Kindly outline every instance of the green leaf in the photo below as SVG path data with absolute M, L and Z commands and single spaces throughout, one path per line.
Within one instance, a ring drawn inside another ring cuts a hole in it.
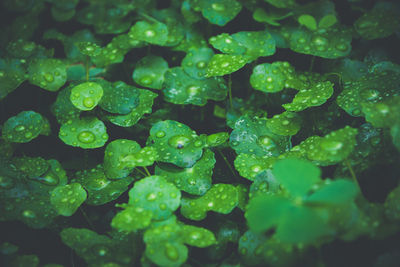
M 246 47 L 242 46 L 244 45 L 238 42 L 240 41 L 235 40 L 232 35 L 230 35 L 227 33 L 222 33 L 222 34 L 215 36 L 214 36 L 209 39 L 209 43 L 216 49 L 220 50 L 222 53 L 229 54 L 240 55 L 245 53 L 246 51 Z
M 259 64 L 254 68 L 250 78 L 250 82 L 253 88 L 264 92 L 273 93 L 278 92 L 286 88 L 298 88 L 304 83 L 298 79 L 294 68 L 287 62 L 283 62 L 277 61 L 271 64 L 267 63 Z
M 276 115 L 269 119 L 268 120 L 266 124 L 268 128 L 269 129 L 275 134 L 282 135 L 287 136 L 285 135 L 291 136 L 297 134 L 301 127 L 301 123 L 302 121 L 301 119 L 296 113 L 292 112 L 285 111 L 285 112 Z
M 32 158 L 23 156 L 25 157 L 17 158 L 13 158 L 12 161 L 13 163 L 16 167 L 18 169 L 26 175 L 31 179 L 36 179 L 34 178 L 39 177 L 49 170 L 50 166 L 50 164 L 44 159 L 40 157 L 32 157 Z
M 238 1 L 234 0 L 200 0 L 200 7 L 203 15 L 210 23 L 215 24 L 219 26 L 224 26 L 230 21 L 235 18 L 237 14 L 241 11 L 242 5 Z
M 138 84 L 142 86 L 154 89 L 161 89 L 164 81 L 164 74 L 168 69 L 168 62 L 161 57 L 152 55 L 144 57 L 138 61 L 132 75 L 133 80 Z
M 139 207 L 129 206 L 123 206 L 124 210 L 117 213 L 112 220 L 111 225 L 113 228 L 127 232 L 131 232 L 139 230 L 144 229 L 150 225 L 153 216 L 152 212 Z
M 319 106 L 325 103 L 333 94 L 333 88 L 334 84 L 328 80 L 323 82 L 314 82 L 310 85 L 308 89 L 303 89 L 298 92 L 295 96 L 291 103 L 281 105 L 288 111 L 298 112 L 310 107 Z
M 241 176 L 253 181 L 258 174 L 264 170 L 270 169 L 276 158 L 268 156 L 263 157 L 257 156 L 254 154 L 250 154 L 240 153 L 236 158 L 234 162 L 235 169 L 238 171 Z
M 202 248 L 210 246 L 216 243 L 217 242 L 215 237 L 213 233 L 207 229 L 190 225 L 183 225 L 182 228 L 183 242 L 188 245 L 197 247 Z
M 188 168 L 181 169 L 170 167 L 170 168 L 157 165 L 155 170 L 155 174 L 165 177 L 167 181 L 175 184 L 177 188 L 190 194 L 197 195 L 203 195 L 211 188 L 212 182 L 211 178 L 213 173 L 213 169 L 216 162 L 214 154 L 211 150 L 206 149 L 201 157 L 192 167 Z
M 206 73 L 206 77 L 219 76 L 221 76 L 232 73 L 240 69 L 247 63 L 250 58 L 246 56 L 238 55 L 233 55 L 215 54 L 211 59 L 208 65 Z
M 67 79 L 66 66 L 61 60 L 57 59 L 36 59 L 31 61 L 28 68 L 29 78 L 29 82 L 46 90 L 51 91 L 56 91 L 60 89 L 65 83 Z
M 276 162 L 273 166 L 273 173 L 279 183 L 294 197 L 304 197 L 311 189 L 313 185 L 321 181 L 321 170 L 313 164 L 307 161 L 302 160 L 293 158 L 288 158 Z
M 63 243 L 75 251 L 75 253 L 85 261 L 87 266 L 107 266 L 111 263 L 117 264 L 116 266 L 121 266 L 125 264 L 129 265 L 133 265 L 136 259 L 132 253 L 137 247 L 134 243 L 136 240 L 130 236 L 122 235 L 111 238 L 107 235 L 101 235 L 91 230 L 83 228 L 64 228 L 60 234 Z M 115 265 L 110 265 L 114 267 Z
M 365 39 L 370 40 L 378 39 L 387 37 L 391 35 L 399 29 L 400 23 L 398 7 L 393 4 L 395 3 L 387 2 L 378 2 L 372 9 L 366 12 L 354 22 L 354 27 L 358 34 Z
M 70 182 L 75 182 L 81 184 L 85 188 L 88 193 L 88 198 L 86 203 L 90 205 L 102 205 L 112 201 L 118 198 L 123 193 L 128 190 L 128 186 L 132 183 L 133 179 L 132 177 L 125 177 L 124 179 L 112 180 L 108 179 L 105 175 L 104 170 L 102 165 L 95 166 L 95 168 L 79 171 L 74 174 L 74 179 Z
M 107 178 L 113 179 L 117 179 L 124 178 L 130 174 L 136 166 L 148 166 L 153 165 L 154 161 L 158 158 L 158 154 L 156 150 L 152 147 L 144 147 L 142 150 L 138 143 L 134 141 L 125 139 L 118 139 L 109 143 L 106 148 L 104 155 L 104 167 Z
M 267 2 L 272 5 L 278 8 L 290 8 L 296 6 L 296 1 L 294 0 L 265 0 L 263 1 Z
M 388 194 L 384 203 L 386 217 L 391 221 L 396 222 L 400 221 L 400 212 L 399 208 L 400 202 L 400 187 L 398 186 L 395 188 Z
M 56 101 L 52 104 L 51 109 L 52 112 L 55 117 L 60 124 L 64 124 L 71 120 L 78 119 L 81 112 L 81 110 L 75 107 L 72 103 L 70 99 L 71 92 L 72 88 L 77 84 L 71 83 L 69 86 L 63 89 L 58 93 Z
M 249 228 L 253 231 L 257 233 L 263 232 L 273 227 L 275 227 L 281 223 L 282 219 L 291 207 L 292 207 L 290 201 L 285 198 L 280 196 L 268 195 L 262 195 L 251 199 L 248 205 L 245 215 Z
M 97 83 L 93 82 L 85 82 L 76 86 L 71 89 L 70 101 L 75 107 L 81 110 L 86 111 L 91 110 L 97 106 L 103 95 L 103 89 L 101 85 Z
M 73 183 L 57 187 L 51 191 L 50 202 L 54 207 L 60 215 L 66 216 L 70 216 L 74 214 L 80 206 L 87 198 L 87 193 L 79 183 Z
M 208 135 L 206 140 L 208 148 L 209 147 L 215 147 L 219 146 L 223 144 L 227 141 L 228 141 L 229 137 L 229 133 L 225 132 L 219 132 L 221 133 L 217 133 L 209 135 Z
M 103 80 L 99 80 L 98 83 L 102 86 L 104 94 L 100 100 L 99 105 L 102 109 L 112 113 L 120 114 L 124 115 L 128 114 L 139 105 L 139 101 L 140 93 L 137 88 L 129 85 L 121 81 L 117 81 L 113 83 Z
M 363 116 L 362 105 L 373 106 L 372 110 L 377 109 L 374 105 L 387 100 L 398 94 L 398 90 L 400 75 L 400 70 L 399 65 L 384 61 L 371 67 L 367 73 L 366 73 L 358 79 L 353 81 L 348 81 L 344 83 L 344 88 L 336 100 L 337 104 L 349 114 L 353 116 Z
M 276 50 L 275 44 L 275 40 L 268 31 L 242 31 L 232 35 L 233 38 L 246 48 L 244 55 L 248 56 L 252 59 L 255 59 L 259 57 L 263 57 L 270 56 L 274 54 Z
M 59 137 L 65 144 L 76 147 L 80 147 L 86 149 L 92 149 L 104 146 L 108 139 L 108 135 L 106 131 L 106 128 L 103 122 L 94 117 L 84 117 L 86 118 L 71 120 L 61 126 L 59 133 Z
M 124 139 L 118 139 L 113 141 L 108 144 L 104 153 L 104 168 L 107 178 L 112 179 L 117 179 L 124 178 L 130 174 L 133 170 L 135 166 L 131 163 L 131 155 L 132 155 L 140 151 L 140 145 L 135 141 Z
M 235 186 L 228 184 L 214 184 L 203 196 L 196 198 L 182 198 L 181 207 L 180 211 L 183 216 L 189 219 L 198 221 L 204 219 L 206 216 L 208 211 L 213 211 L 218 213 L 227 214 L 231 212 L 238 204 L 238 192 Z
M 158 95 L 154 93 L 149 90 L 141 89 L 136 89 L 139 93 L 139 105 L 131 110 L 130 114 L 122 115 L 115 115 L 107 114 L 106 117 L 111 122 L 116 125 L 123 127 L 130 127 L 136 124 L 144 115 L 152 112 L 152 108 L 154 100 Z
M 87 42 L 80 42 L 76 44 L 76 45 L 82 54 L 83 54 L 90 57 L 99 55 L 101 52 L 101 47 L 96 44 L 97 43 Z
M 283 242 L 290 243 L 311 243 L 321 237 L 333 235 L 334 231 L 320 215 L 315 211 L 309 208 L 305 207 L 293 207 L 284 218 L 283 217 L 281 223 L 277 229 L 275 237 L 279 240 Z
M 342 161 L 346 159 L 353 151 L 356 144 L 356 140 L 355 138 L 358 132 L 356 129 L 346 126 L 346 127 L 330 133 L 323 137 L 316 136 L 310 137 L 305 141 L 301 143 L 298 147 L 301 150 L 305 150 L 307 159 L 314 161 L 320 165 L 332 165 Z M 293 148 L 292 150 L 298 150 Z
M 253 154 L 260 157 L 265 156 L 277 156 L 285 151 L 289 148 L 289 141 L 288 137 L 276 135 L 267 128 L 267 119 L 265 118 L 252 117 L 247 115 L 244 115 L 237 120 L 230 135 L 230 146 L 238 153 Z
M 308 29 L 313 31 L 317 30 L 317 23 L 314 17 L 310 15 L 306 14 L 305 15 L 301 15 L 298 19 L 299 24 L 303 25 L 308 28 Z
M 320 20 L 318 24 L 318 28 L 329 28 L 336 24 L 337 22 L 337 17 L 335 15 L 329 14 L 327 15 L 326 15 Z
M 129 32 L 129 37 L 137 40 L 144 41 L 148 43 L 162 46 L 165 45 L 168 39 L 168 26 L 163 23 L 154 21 L 150 22 L 144 21 L 137 21 L 131 28 Z
M 163 92 L 166 101 L 176 104 L 190 104 L 204 106 L 209 99 L 217 101 L 220 101 L 226 98 L 227 92 L 227 87 L 224 80 L 220 77 L 213 77 L 205 79 L 197 79 L 193 78 L 186 73 L 182 67 L 176 67 L 168 70 L 165 75 L 165 80 Z
M 176 121 L 167 120 L 155 123 L 150 130 L 150 135 L 147 141 L 147 144 L 152 146 L 156 149 L 160 156 L 159 161 L 166 162 L 172 163 L 180 167 L 191 167 L 201 158 L 205 142 L 198 137 L 195 132 L 185 125 Z
M 24 80 L 26 80 L 25 70 L 23 69 L 19 60 L 0 59 L 0 101 L 4 98 L 10 93 L 16 89 Z
M 313 203 L 333 205 L 345 205 L 353 201 L 358 192 L 358 187 L 351 181 L 342 179 L 338 179 L 333 181 L 327 181 L 326 179 L 324 185 L 316 191 L 310 196 L 305 200 L 306 206 L 308 202 L 311 204 Z
M 317 56 L 330 59 L 342 57 L 346 56 L 350 53 L 351 49 L 351 45 L 352 37 L 351 31 L 342 27 L 333 27 L 331 28 L 325 29 L 317 31 L 310 31 L 307 29 L 299 29 L 291 30 L 289 40 L 290 48 L 294 51 L 299 53 Z
M 133 188 L 129 192 L 129 204 L 135 207 L 140 208 L 151 211 L 155 220 L 162 220 L 167 218 L 179 207 L 181 200 L 181 194 L 179 190 L 175 186 L 175 185 L 167 181 L 164 177 L 158 176 L 151 176 L 143 179 L 135 183 Z
M 23 143 L 29 142 L 41 134 L 45 126 L 45 121 L 41 114 L 37 113 L 33 111 L 23 111 L 18 114 L 10 118 L 4 123 L 2 131 L 2 137 L 6 140 L 10 142 Z
M 187 74 L 193 78 L 198 79 L 202 79 L 205 77 L 208 64 L 208 63 L 214 54 L 213 50 L 209 48 L 205 47 L 201 47 L 203 48 L 193 49 L 189 50 L 189 51 L 183 59 L 181 64 L 184 70 Z

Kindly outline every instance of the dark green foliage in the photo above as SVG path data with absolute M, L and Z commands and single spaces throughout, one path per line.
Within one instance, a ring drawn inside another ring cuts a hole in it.
M 399 160 L 400 156 L 400 4 L 396 1 L 326 0 L 3 0 L 0 6 L 0 266 L 58 267 L 75 266 L 101 267 L 162 266 L 168 267 L 267 266 L 272 267 L 319 266 L 397 266 L 400 228 Z

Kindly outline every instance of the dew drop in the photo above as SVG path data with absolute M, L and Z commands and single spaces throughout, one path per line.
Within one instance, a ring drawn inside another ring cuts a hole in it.
M 96 138 L 94 134 L 92 132 L 88 131 L 83 131 L 79 133 L 78 138 L 79 141 L 86 144 L 92 143 L 94 142 Z

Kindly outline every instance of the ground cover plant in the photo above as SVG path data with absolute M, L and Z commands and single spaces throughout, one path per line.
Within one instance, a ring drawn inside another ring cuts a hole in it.
M 400 261 L 400 53 L 400 4 L 396 1 L 344 0 L 115 0 L 3 0 L 0 9 L 0 265 L 25 267 L 93 266 L 100 267 L 149 266 L 319 266 L 397 266 Z

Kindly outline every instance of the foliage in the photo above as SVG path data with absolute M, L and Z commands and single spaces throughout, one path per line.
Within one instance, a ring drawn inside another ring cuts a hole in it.
M 0 3 L 0 217 L 0 266 L 97 266 L 102 267 L 167 266 L 397 266 L 400 228 L 399 152 L 400 148 L 400 63 L 397 49 L 400 45 L 400 6 L 397 1 L 265 0 L 116 0 L 5 0 Z

